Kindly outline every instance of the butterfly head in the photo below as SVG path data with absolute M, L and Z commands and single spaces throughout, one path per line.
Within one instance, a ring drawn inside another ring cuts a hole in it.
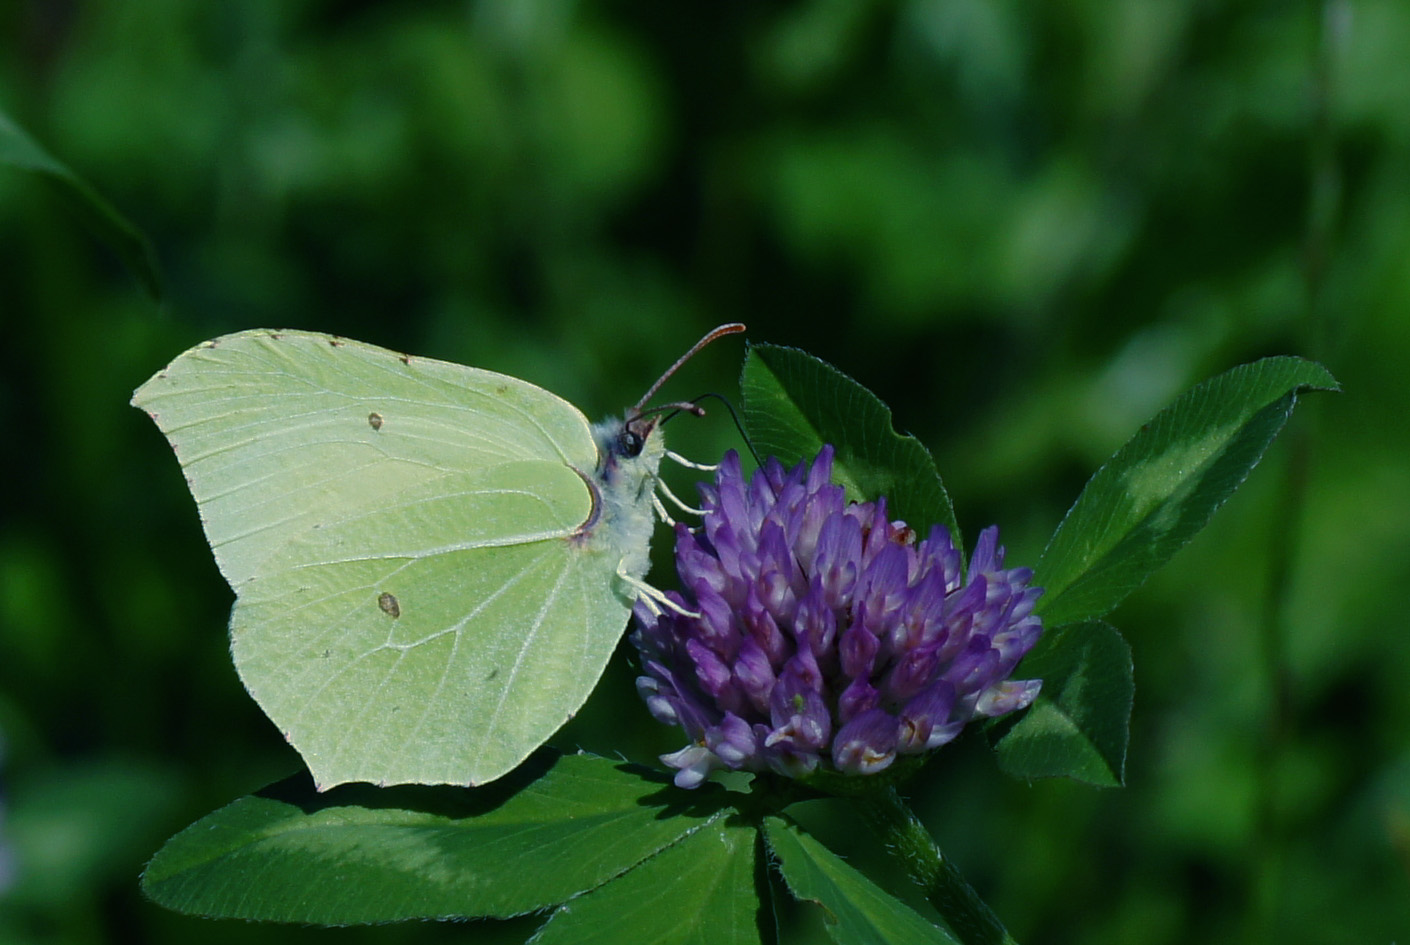
M 593 426 L 592 431 L 598 450 L 598 465 L 591 480 L 595 511 L 581 534 L 593 542 L 609 545 L 622 555 L 621 573 L 638 582 L 648 569 L 648 546 L 655 519 L 653 502 L 658 483 L 660 462 L 666 454 L 662 427 L 666 417 L 681 410 L 700 416 L 705 411 L 693 403 L 673 403 L 651 407 L 646 406 L 665 381 L 696 352 L 717 338 L 745 330 L 741 323 L 720 326 L 706 335 L 656 381 L 637 404 L 628 410 L 623 418 L 604 421 Z
M 595 479 L 603 493 L 615 493 L 629 501 L 644 496 L 648 502 L 665 448 L 659 411 L 643 416 L 633 408 L 621 419 L 609 419 L 593 425 L 593 433 L 599 456 Z

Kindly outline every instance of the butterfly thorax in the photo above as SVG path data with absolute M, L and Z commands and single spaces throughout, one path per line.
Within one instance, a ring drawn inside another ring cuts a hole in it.
M 594 505 L 593 515 L 579 535 L 590 548 L 620 555 L 620 573 L 639 581 L 649 568 L 649 541 L 655 522 L 652 500 L 665 450 L 663 436 L 658 423 L 629 416 L 624 419 L 609 419 L 593 425 L 592 432 L 598 451 L 598 465 L 590 477 L 585 477 L 593 491 Z

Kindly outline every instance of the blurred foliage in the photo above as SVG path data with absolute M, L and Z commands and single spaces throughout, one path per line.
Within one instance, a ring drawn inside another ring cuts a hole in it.
M 1363 942 L 1410 938 L 1410 655 L 1398 610 L 1410 573 L 1410 443 L 1404 419 L 1410 345 L 1410 7 L 1399 0 L 1302 2 L 827 0 L 697 5 L 510 0 L 392 5 L 359 0 L 21 1 L 0 6 L 0 108 L 151 236 L 168 283 L 160 307 L 32 176 L 0 167 L 4 403 L 9 429 L 0 560 L 0 728 L 5 737 L 6 827 L 20 873 L 0 904 L 0 942 L 482 941 L 494 928 L 421 925 L 353 930 L 263 929 L 170 916 L 139 898 L 135 876 L 158 842 L 196 817 L 298 765 L 234 678 L 223 629 L 230 595 L 211 563 L 177 468 L 150 422 L 126 405 L 131 389 L 191 343 L 246 326 L 313 328 L 525 376 L 599 415 L 620 408 L 710 324 L 743 319 L 757 339 L 805 346 L 876 390 L 935 454 L 966 532 L 999 521 L 1014 562 L 1033 561 L 1087 475 L 1155 409 L 1192 383 L 1254 356 L 1289 352 L 1326 362 L 1347 393 L 1309 401 L 1264 464 L 1201 537 L 1112 616 L 1134 646 L 1137 692 L 1126 790 L 1006 780 L 973 739 L 933 763 L 911 794 L 942 843 L 1022 942 Z M 561 741 L 647 760 L 675 737 L 649 729 L 623 662 Z M 731 389 L 736 351 L 721 343 L 673 383 L 676 393 Z M 721 410 L 711 420 L 673 425 L 673 446 L 702 458 L 738 441 Z M 815 828 L 867 865 L 865 844 L 823 804 Z
M 61 193 L 71 201 L 70 206 L 75 213 L 83 217 L 89 228 L 113 250 L 140 280 L 154 299 L 160 299 L 160 277 L 157 271 L 152 247 L 143 235 L 83 179 L 79 177 L 50 155 L 4 114 L 0 112 L 0 165 L 27 171 L 40 176 L 56 186 Z

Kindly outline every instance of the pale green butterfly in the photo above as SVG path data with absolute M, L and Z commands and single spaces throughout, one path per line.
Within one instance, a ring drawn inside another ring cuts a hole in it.
M 343 782 L 480 784 L 512 770 L 581 707 L 602 673 L 637 598 L 670 604 L 644 581 L 654 517 L 664 445 L 659 412 L 644 407 L 667 377 L 706 343 L 745 327 L 730 323 L 709 333 L 670 369 L 623 418 L 590 425 L 574 406 L 543 389 L 512 377 L 311 332 L 252 330 L 217 338 L 185 352 L 135 391 L 132 403 L 151 415 L 179 457 L 219 568 L 237 595 L 231 618 L 231 650 L 239 675 L 251 694 L 304 759 L 321 790 Z

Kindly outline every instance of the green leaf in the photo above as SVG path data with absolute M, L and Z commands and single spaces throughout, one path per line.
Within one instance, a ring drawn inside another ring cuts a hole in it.
M 4 113 L 0 111 L 0 165 L 7 165 L 37 174 L 55 183 L 70 200 L 88 225 L 101 240 L 108 244 L 154 299 L 161 298 L 161 282 L 153 249 L 148 239 L 95 189 L 47 152 Z
M 507 917 L 552 906 L 603 884 L 718 817 L 719 793 L 688 795 L 618 763 L 585 755 L 556 757 L 544 751 L 507 778 L 482 788 L 408 787 L 379 790 L 359 783 L 317 795 L 303 776 L 282 782 L 212 813 L 169 840 L 148 865 L 142 881 L 144 891 L 159 904 L 178 911 L 215 917 L 337 924 L 477 916 Z
M 890 945 L 894 943 L 958 943 L 949 932 L 933 924 L 878 886 L 792 822 L 776 817 L 765 819 L 765 838 L 783 880 L 794 897 L 822 908 L 825 926 L 832 939 L 840 945 Z
M 1115 628 L 1098 620 L 1051 629 L 1021 664 L 1016 675 L 1044 680 L 1041 693 L 1030 709 L 1015 721 L 996 725 L 998 761 L 1003 769 L 1016 777 L 1031 778 L 1065 776 L 1100 786 L 1122 785 L 1134 689 L 1130 648 Z
M 827 363 L 797 349 L 763 344 L 750 344 L 741 381 L 744 420 L 755 448 L 764 456 L 777 456 L 787 467 L 813 458 L 826 442 L 836 447 L 833 480 L 845 488 L 850 499 L 866 502 L 885 495 L 892 518 L 903 519 L 924 536 L 932 524 L 945 525 L 958 548 L 960 540 L 953 509 L 929 451 L 913 436 L 896 433 L 890 409 L 870 391 Z
M 1318 364 L 1291 357 L 1276 357 L 1235 368 L 1188 391 L 1150 421 L 1093 476 L 1053 536 L 1037 568 L 1034 583 L 1048 590 L 1037 606 L 1046 623 L 1058 625 L 1106 614 L 1195 535 L 1246 477 L 1286 421 L 1301 390 L 1339 390 L 1334 377 Z
M 729 824 L 723 815 L 618 879 L 559 907 L 532 941 L 532 945 L 617 945 L 621 943 L 644 945 L 754 945 L 762 941 L 758 924 L 760 901 L 754 883 L 756 829 Z

